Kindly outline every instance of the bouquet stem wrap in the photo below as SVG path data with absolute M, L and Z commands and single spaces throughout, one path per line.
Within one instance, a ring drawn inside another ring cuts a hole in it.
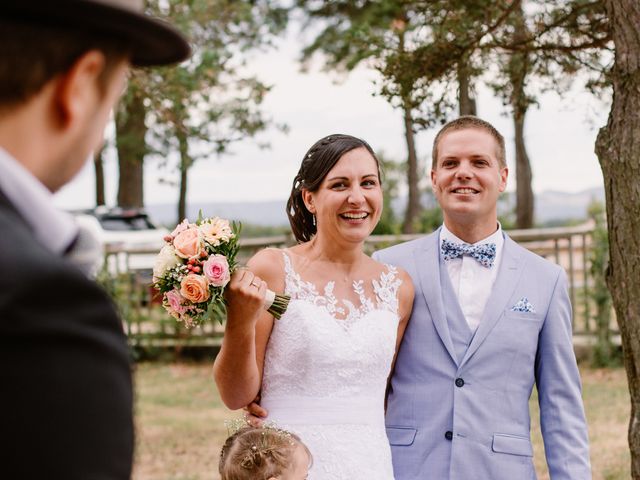
M 267 288 L 264 304 L 265 309 L 272 314 L 275 319 L 280 319 L 282 315 L 286 310 L 288 306 L 290 299 L 290 295 L 281 294 L 277 294 Z

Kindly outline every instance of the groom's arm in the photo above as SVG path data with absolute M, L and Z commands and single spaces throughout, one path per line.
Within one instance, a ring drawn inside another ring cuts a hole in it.
M 552 480 L 580 480 L 591 479 L 591 472 L 589 456 L 588 434 L 581 392 L 581 383 L 572 343 L 571 306 L 567 290 L 566 274 L 561 270 L 558 276 L 543 328 L 540 333 L 536 364 L 536 379 L 540 409 L 540 419 L 548 468 Z

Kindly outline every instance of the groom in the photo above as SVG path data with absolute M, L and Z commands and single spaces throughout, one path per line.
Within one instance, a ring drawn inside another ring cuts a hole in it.
M 530 434 L 529 397 L 536 384 L 547 463 L 552 480 L 583 480 L 591 478 L 587 429 L 581 395 L 580 379 L 572 347 L 571 310 L 563 269 L 522 248 L 503 233 L 497 219 L 497 201 L 507 182 L 504 139 L 494 127 L 477 117 L 465 116 L 444 125 L 434 140 L 431 180 L 444 215 L 444 225 L 432 235 L 377 252 L 375 259 L 405 268 L 413 279 L 416 291 L 412 316 L 400 347 L 390 387 L 386 416 L 387 432 L 391 445 L 396 480 L 434 479 L 443 480 L 523 480 L 536 478 Z
M 133 447 L 132 394 L 129 355 L 122 325 L 107 295 L 72 263 L 79 246 L 86 245 L 71 217 L 53 208 L 51 195 L 78 173 L 93 150 L 99 148 L 111 110 L 124 88 L 129 65 L 167 64 L 187 57 L 189 45 L 173 28 L 143 15 L 143 0 L 4 0 L 0 1 L 0 283 L 0 429 L 3 439 L 0 467 L 0 476 L 7 479 L 124 480 L 130 479 Z

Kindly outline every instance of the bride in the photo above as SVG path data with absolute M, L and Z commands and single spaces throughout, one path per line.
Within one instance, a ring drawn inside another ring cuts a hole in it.
M 248 269 L 235 273 L 227 289 L 228 315 L 223 343 L 214 365 L 214 376 L 223 401 L 231 409 L 241 408 L 251 403 L 260 393 L 260 404 L 268 413 L 267 420 L 298 434 L 308 446 L 314 459 L 308 478 L 319 480 L 392 480 L 393 476 L 390 449 L 384 428 L 384 403 L 388 377 L 410 314 L 414 292 L 408 275 L 397 268 L 376 262 L 364 253 L 363 244 L 379 220 L 383 203 L 378 160 L 370 146 L 362 140 L 346 135 L 330 135 L 316 142 L 304 156 L 287 204 L 287 210 L 293 233 L 299 243 L 291 248 L 261 250 L 248 262 Z M 266 288 L 291 295 L 291 301 L 285 314 L 277 321 L 262 307 Z

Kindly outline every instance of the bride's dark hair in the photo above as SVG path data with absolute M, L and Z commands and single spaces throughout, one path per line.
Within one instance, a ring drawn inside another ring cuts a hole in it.
M 380 177 L 380 163 L 373 150 L 364 140 L 346 134 L 331 134 L 317 141 L 304 155 L 299 171 L 294 179 L 291 193 L 286 208 L 293 235 L 299 243 L 309 241 L 317 230 L 313 220 L 313 215 L 307 210 L 302 197 L 302 189 L 312 192 L 317 190 L 328 173 L 346 152 L 359 148 L 365 148 L 373 157 L 376 162 Z

